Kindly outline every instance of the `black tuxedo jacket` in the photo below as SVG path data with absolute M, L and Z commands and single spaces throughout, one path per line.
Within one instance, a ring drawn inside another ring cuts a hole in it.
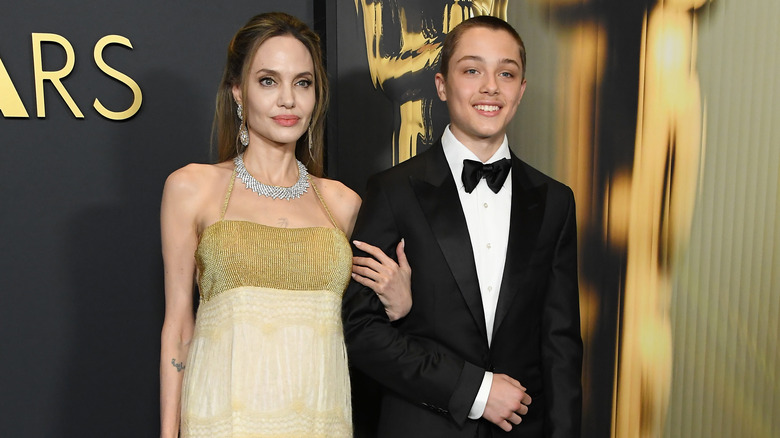
M 512 203 L 506 262 L 497 306 L 491 346 L 488 346 L 485 320 L 472 248 L 456 185 L 439 142 L 427 151 L 370 179 L 352 238 L 370 243 L 395 256 L 395 245 L 405 237 L 405 251 L 412 269 L 413 308 L 405 318 L 391 324 L 374 292 L 353 281 L 344 294 L 343 319 L 350 364 L 383 385 L 378 437 L 550 437 L 565 438 L 580 437 L 582 344 L 580 336 L 575 211 L 572 190 L 537 171 L 512 154 Z M 524 385 L 533 400 L 521 424 L 507 434 L 484 419 L 470 421 L 467 417 L 486 370 L 511 376 Z

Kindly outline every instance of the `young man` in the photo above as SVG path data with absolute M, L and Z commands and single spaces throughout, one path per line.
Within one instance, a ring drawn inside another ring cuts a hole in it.
M 376 293 L 353 281 L 343 299 L 344 330 L 351 364 L 384 386 L 378 430 L 379 437 L 580 437 L 582 343 L 580 338 L 577 275 L 575 208 L 572 190 L 526 165 L 510 152 L 505 134 L 525 90 L 525 48 L 514 28 L 498 18 L 483 16 L 462 22 L 447 35 L 442 51 L 441 72 L 435 78 L 438 96 L 447 103 L 451 121 L 440 142 L 425 152 L 371 178 L 352 238 L 377 244 L 389 255 L 398 241 L 405 238 L 405 254 L 411 269 L 412 308 L 406 317 L 391 323 Z

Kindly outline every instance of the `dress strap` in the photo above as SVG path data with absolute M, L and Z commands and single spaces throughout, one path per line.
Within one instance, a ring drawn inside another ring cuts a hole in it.
M 321 203 L 323 206 L 330 220 L 336 229 L 340 230 L 340 229 L 333 217 L 327 205 L 321 195 L 319 191 L 310 176 L 309 177 L 309 181 Z
M 224 220 L 224 219 L 234 184 L 237 172 L 234 168 L 226 194 L 220 216 L 220 221 Z

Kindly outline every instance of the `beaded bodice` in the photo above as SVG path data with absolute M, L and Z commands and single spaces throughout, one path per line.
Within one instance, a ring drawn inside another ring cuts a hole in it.
M 204 230 L 195 254 L 199 274 L 198 278 L 201 300 L 207 301 L 224 291 L 244 286 L 251 286 L 290 290 L 325 290 L 341 296 L 349 281 L 351 269 L 351 248 L 344 234 L 336 228 L 317 227 L 301 228 L 279 228 L 246 221 L 222 220 L 213 224 Z

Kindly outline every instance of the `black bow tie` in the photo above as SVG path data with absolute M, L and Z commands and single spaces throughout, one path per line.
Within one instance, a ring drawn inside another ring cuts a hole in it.
M 466 192 L 471 193 L 478 184 L 481 178 L 485 178 L 487 185 L 494 193 L 498 193 L 507 177 L 511 168 L 511 162 L 509 158 L 505 158 L 488 164 L 484 164 L 478 161 L 465 159 L 461 177 Z

